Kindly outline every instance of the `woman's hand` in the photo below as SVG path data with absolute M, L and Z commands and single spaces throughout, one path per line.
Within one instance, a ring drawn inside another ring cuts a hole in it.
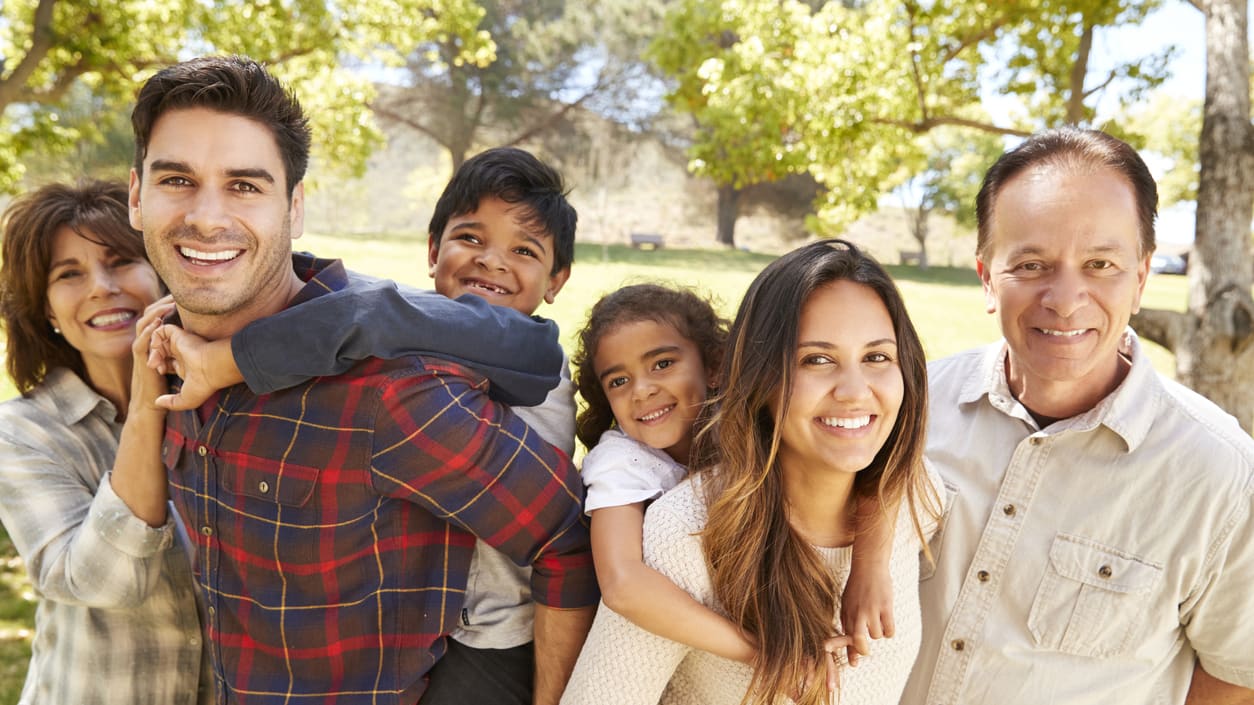
M 159 397 L 168 392 L 168 386 L 162 372 L 149 366 L 151 344 L 155 333 L 164 323 L 164 319 L 175 311 L 175 306 L 172 297 L 168 295 L 150 304 L 136 322 L 136 336 L 132 344 L 132 371 L 130 407 L 128 411 L 128 417 L 137 414 L 147 414 L 164 422 L 165 410 L 156 403 Z

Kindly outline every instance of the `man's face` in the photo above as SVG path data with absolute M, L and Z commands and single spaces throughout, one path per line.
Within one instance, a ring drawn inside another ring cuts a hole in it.
M 522 215 L 527 207 L 522 204 L 512 204 L 495 197 L 482 198 L 475 211 L 450 218 L 438 243 L 433 238 L 429 245 L 429 266 L 436 290 L 445 297 L 456 298 L 469 292 L 497 305 L 509 307 L 527 315 L 533 314 L 543 300 L 551 304 L 569 276 L 569 267 L 552 274 L 555 257 L 555 238 L 527 221 Z
M 1007 182 L 992 207 L 990 237 L 985 257 L 976 264 L 984 286 L 988 311 L 999 315 L 1002 330 L 1009 346 L 1008 377 L 1012 391 L 1027 407 L 1045 415 L 1060 416 L 1033 405 L 1043 399 L 1070 399 L 1078 408 L 1062 415 L 1072 415 L 1092 407 L 1117 386 L 1123 375 L 1119 353 L 1123 334 L 1132 314 L 1138 310 L 1149 267 L 1149 253 L 1140 252 L 1139 225 L 1134 192 L 1127 180 L 1110 168 L 1043 165 L 1030 168 Z
M 303 223 L 303 187 L 298 184 L 290 199 L 287 194 L 285 169 L 276 143 L 268 128 L 250 118 L 199 108 L 167 111 L 154 124 L 143 165 L 142 182 L 133 170 L 130 187 L 131 225 L 143 231 L 149 258 L 175 298 L 185 325 L 197 332 L 237 328 L 254 319 L 281 309 L 291 296 L 291 240 L 301 235 Z

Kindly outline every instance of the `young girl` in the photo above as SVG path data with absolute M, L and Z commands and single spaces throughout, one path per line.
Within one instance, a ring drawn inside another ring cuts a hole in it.
M 892 581 L 864 570 L 862 594 L 882 593 L 905 609 L 904 636 L 879 646 L 864 678 L 847 677 L 840 690 L 858 702 L 896 702 L 918 645 L 917 557 L 926 528 L 920 524 L 919 497 L 932 495 L 921 464 L 925 388 L 922 351 L 896 290 L 882 269 L 847 243 L 825 242 L 802 248 L 771 265 L 754 282 L 733 328 L 733 344 L 718 378 L 725 384 L 709 425 L 693 445 L 698 383 L 712 389 L 720 346 L 700 343 L 702 330 L 721 330 L 716 316 L 691 316 L 703 301 L 658 287 L 631 287 L 610 295 L 593 309 L 576 357 L 579 386 L 589 405 L 578 426 L 584 443 L 615 419 L 619 429 L 606 431 L 584 462 L 595 559 L 605 601 L 616 612 L 599 611 L 563 702 L 697 703 L 775 702 L 781 694 L 809 704 L 827 698 L 813 656 L 849 641 L 831 642 L 839 586 L 850 576 L 856 522 L 871 570 L 893 569 Z M 663 499 L 644 522 L 643 506 L 681 476 L 688 461 L 702 471 Z M 859 369 L 871 383 L 838 382 L 829 370 Z M 912 509 L 899 527 L 896 508 L 905 498 Z
M 576 421 L 576 435 L 589 450 L 582 467 L 597 577 L 606 606 L 651 632 L 730 659 L 751 664 L 755 648 L 732 623 L 703 606 L 669 580 L 642 563 L 642 533 L 645 505 L 679 483 L 687 474 L 688 457 L 695 424 L 710 391 L 715 389 L 728 323 L 716 313 L 710 303 L 691 292 L 650 284 L 627 286 L 604 296 L 595 304 L 579 337 L 579 346 L 574 358 L 577 388 L 587 404 Z

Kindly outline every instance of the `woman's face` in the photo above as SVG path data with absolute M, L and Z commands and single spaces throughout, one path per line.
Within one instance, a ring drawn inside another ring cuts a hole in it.
M 161 285 L 156 273 L 146 260 L 122 257 L 109 248 L 85 239 L 67 227 L 62 227 L 54 237 L 47 288 L 48 315 L 52 325 L 59 328 L 64 339 L 81 354 L 89 375 L 101 365 L 130 364 L 130 347 L 135 335 L 135 321 L 145 308 L 161 296 Z
M 894 427 L 904 394 L 904 382 L 899 362 L 896 336 L 889 313 L 878 295 L 866 285 L 840 279 L 815 290 L 802 307 L 796 355 L 793 361 L 793 387 L 781 430 L 780 466 L 787 473 L 855 473 L 867 467 L 879 452 Z

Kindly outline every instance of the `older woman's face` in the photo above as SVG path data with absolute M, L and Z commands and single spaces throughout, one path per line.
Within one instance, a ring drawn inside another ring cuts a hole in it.
M 905 392 L 895 331 L 889 313 L 879 296 L 869 286 L 841 279 L 815 290 L 806 301 L 801 312 L 797 350 L 793 363 L 793 388 L 781 429 L 780 465 L 787 472 L 829 472 L 856 473 L 869 465 L 885 443 L 896 422 Z
M 130 361 L 130 347 L 135 335 L 135 321 L 145 308 L 161 296 L 161 285 L 155 271 L 146 260 L 123 257 L 109 248 L 85 239 L 66 226 L 55 234 L 49 271 L 47 293 L 49 319 L 69 344 L 80 352 L 89 373 L 98 365 Z

